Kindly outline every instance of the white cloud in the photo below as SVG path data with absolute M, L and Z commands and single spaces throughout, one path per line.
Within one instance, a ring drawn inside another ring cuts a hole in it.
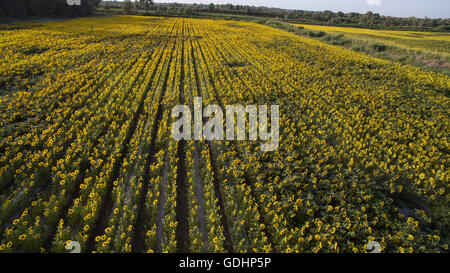
M 367 4 L 372 6 L 373 5 L 380 6 L 381 4 L 381 0 L 367 0 Z

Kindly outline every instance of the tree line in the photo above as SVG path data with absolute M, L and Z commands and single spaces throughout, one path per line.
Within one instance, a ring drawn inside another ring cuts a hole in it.
M 70 5 L 68 4 L 74 1 L 62 0 L 0 0 L 0 16 L 5 17 L 31 17 L 29 16 L 38 17 L 70 17 L 90 15 L 97 7 L 100 4 L 101 0 L 81 0 L 79 5 Z
M 276 8 L 260 7 L 227 4 L 223 5 L 207 4 L 154 4 L 152 0 L 125 0 L 124 2 L 112 1 L 90 0 L 80 0 L 82 5 L 68 5 L 69 0 L 0 0 L 0 16 L 5 17 L 27 17 L 31 16 L 40 17 L 70 17 L 90 15 L 100 5 L 107 10 L 115 8 L 120 8 L 124 13 L 129 14 L 136 13 L 137 10 L 145 10 L 146 14 L 163 15 L 172 15 L 203 16 L 206 14 L 218 14 L 274 18 L 282 19 L 288 22 L 320 24 L 342 26 L 355 26 L 375 28 L 394 29 L 428 30 L 441 31 L 450 31 L 450 19 L 441 19 L 419 18 L 414 17 L 406 18 L 402 18 L 387 16 L 383 16 L 377 13 L 369 12 L 363 14 L 352 12 L 348 13 L 327 11 L 316 11 L 288 10 Z
M 175 3 L 169 4 L 154 3 L 151 7 L 152 14 L 157 15 L 174 15 L 203 16 L 206 14 L 222 14 L 272 18 L 277 18 L 288 22 L 299 23 L 306 23 L 341 26 L 351 26 L 375 28 L 392 29 L 426 30 L 443 31 L 450 31 L 450 18 L 442 19 L 420 18 L 415 17 L 403 18 L 388 16 L 384 16 L 370 11 L 364 14 L 352 12 L 346 13 L 342 12 L 322 11 L 287 10 L 285 9 L 227 4 L 223 5 L 207 4 L 179 4 Z M 108 9 L 115 8 L 120 8 L 124 10 L 124 13 L 136 13 L 136 11 L 143 9 L 142 0 L 125 0 L 125 2 L 109 1 L 103 1 L 102 6 Z M 148 5 L 144 6 L 148 9 Z

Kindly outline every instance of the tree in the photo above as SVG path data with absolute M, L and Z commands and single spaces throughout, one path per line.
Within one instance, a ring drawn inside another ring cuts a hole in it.
M 247 15 L 251 15 L 251 11 L 250 6 L 246 6 L 245 8 L 245 12 Z
M 140 0 L 141 6 L 144 5 L 145 7 L 146 13 L 148 13 L 150 6 L 152 6 L 154 4 L 152 0 Z
M 87 0 L 81 3 L 84 4 L 85 8 L 85 12 L 88 14 L 90 14 L 100 5 L 101 1 L 102 0 Z
M 129 14 L 131 11 L 132 5 L 130 0 L 125 0 L 124 7 L 123 5 L 124 12 L 125 14 Z
M 55 17 L 66 17 L 81 16 L 90 14 L 97 8 L 101 1 L 102 0 L 81 0 L 81 6 L 69 6 L 66 0 L 0 0 L 0 15 L 14 17 L 36 16 Z

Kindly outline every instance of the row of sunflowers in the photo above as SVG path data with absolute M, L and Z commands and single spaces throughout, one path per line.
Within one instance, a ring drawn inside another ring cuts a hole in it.
M 64 252 L 70 241 L 78 241 L 83 252 L 268 252 L 367 252 L 367 243 L 377 240 L 383 252 L 444 252 L 448 250 L 448 204 L 449 200 L 448 143 L 449 78 L 445 75 L 384 61 L 254 23 L 199 19 L 117 16 L 105 18 L 86 18 L 0 31 L 0 49 L 2 61 L 0 67 L 0 230 L 0 252 Z M 204 105 L 280 105 L 280 147 L 274 152 L 260 152 L 260 141 L 176 141 L 171 135 L 171 109 L 178 104 L 192 105 L 197 96 L 202 97 Z

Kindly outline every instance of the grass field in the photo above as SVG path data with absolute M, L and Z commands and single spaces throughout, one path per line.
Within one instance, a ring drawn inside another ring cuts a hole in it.
M 449 76 L 378 59 L 256 23 L 217 20 L 126 16 L 117 16 L 43 23 L 3 25 L 0 31 L 0 252 L 63 252 L 68 240 L 79 241 L 84 252 L 365 252 L 368 241 L 379 241 L 383 252 L 448 252 L 449 216 Z M 204 104 L 230 105 L 235 104 L 280 105 L 280 146 L 276 152 L 260 152 L 260 141 L 176 141 L 170 136 L 172 107 L 178 104 L 192 104 L 194 96 L 202 96 Z
M 338 34 L 341 33 L 349 37 L 354 38 L 374 41 L 398 47 L 409 49 L 435 53 L 447 56 L 450 56 L 450 33 L 436 32 L 401 31 L 387 30 L 377 30 L 361 28 L 344 27 L 309 25 L 297 25 L 312 30 L 329 32 Z

